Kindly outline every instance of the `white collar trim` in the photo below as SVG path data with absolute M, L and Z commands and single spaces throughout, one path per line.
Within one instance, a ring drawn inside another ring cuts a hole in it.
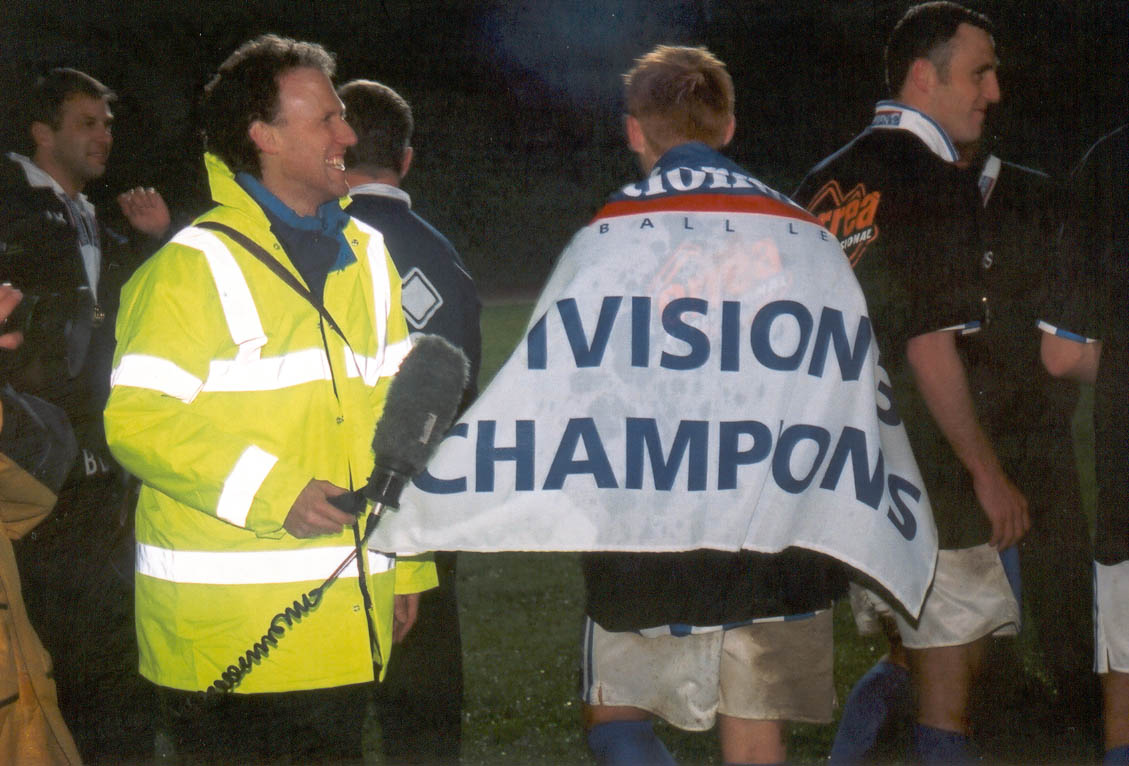
M 52 176 L 37 165 L 29 158 L 15 152 L 8 152 L 7 157 L 14 162 L 20 165 L 30 186 L 34 188 L 50 188 L 61 198 L 67 198 L 66 192 Z M 85 211 L 93 216 L 95 210 L 84 194 L 80 193 L 73 200 Z
M 349 191 L 350 196 L 367 194 L 388 197 L 403 201 L 411 208 L 411 200 L 410 195 L 401 188 L 387 184 L 376 182 L 372 182 L 351 187 Z
M 875 115 L 870 128 L 881 129 L 900 129 L 909 131 L 919 138 L 933 153 L 947 162 L 955 162 L 959 156 L 951 141 L 939 124 L 921 111 L 891 100 L 878 101 L 875 110 Z

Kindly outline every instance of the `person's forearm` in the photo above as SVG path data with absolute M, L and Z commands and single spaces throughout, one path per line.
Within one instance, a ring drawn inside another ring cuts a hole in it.
M 1000 465 L 994 450 L 982 429 L 976 414 L 963 362 L 957 352 L 954 334 L 948 330 L 914 337 L 907 343 L 906 354 L 919 391 L 931 415 L 960 461 L 974 477 L 989 472 L 1000 471 Z
M 991 524 L 989 544 L 1001 550 L 1015 544 L 1031 527 L 1026 499 L 1005 474 L 994 451 L 977 418 L 963 363 L 956 350 L 955 339 L 951 332 L 936 332 L 912 338 L 907 345 L 907 356 L 921 394 L 935 421 L 960 461 L 970 473 L 976 498 Z

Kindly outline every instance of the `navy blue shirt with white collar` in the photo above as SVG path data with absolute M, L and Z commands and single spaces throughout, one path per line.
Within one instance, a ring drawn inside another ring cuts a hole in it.
M 411 333 L 438 334 L 465 353 L 470 363 L 469 383 L 463 397 L 462 408 L 467 407 L 477 392 L 477 377 L 481 361 L 481 339 L 479 321 L 481 306 L 473 281 L 457 251 L 445 236 L 410 209 L 411 197 L 400 188 L 380 183 L 370 183 L 350 188 L 351 203 L 346 210 L 348 214 L 380 231 L 402 281 L 402 307 Z

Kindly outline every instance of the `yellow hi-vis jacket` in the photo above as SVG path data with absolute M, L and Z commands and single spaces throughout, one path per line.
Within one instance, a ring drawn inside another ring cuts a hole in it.
M 327 276 L 323 301 L 353 347 L 349 348 L 312 306 L 257 259 L 223 234 L 198 227 L 185 228 L 143 265 L 122 290 L 111 395 L 104 415 L 108 442 L 116 459 L 143 482 L 137 509 L 136 623 L 142 675 L 158 684 L 182 690 L 205 690 L 267 633 L 275 616 L 324 581 L 355 547 L 352 531 L 309 539 L 293 538 L 282 525 L 295 499 L 313 477 L 347 488 L 363 486 L 373 466 L 372 438 L 389 383 L 411 345 L 400 305 L 400 281 L 378 231 L 352 219 L 343 231 L 357 260 Z M 235 690 L 242 693 L 292 691 L 371 681 L 373 676 L 365 612 L 355 563 L 325 593 L 319 605 L 288 628 L 268 654 L 245 675 Z M 385 667 L 392 644 L 393 594 L 419 592 L 437 584 L 430 561 L 400 560 L 369 551 L 366 559 L 379 647 Z M 298 276 L 269 228 L 267 217 L 219 159 L 205 156 L 215 207 L 197 220 L 223 222 L 253 239 Z

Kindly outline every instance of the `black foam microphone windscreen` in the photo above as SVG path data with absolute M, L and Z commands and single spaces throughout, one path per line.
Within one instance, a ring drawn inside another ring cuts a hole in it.
M 389 387 L 383 412 L 374 434 L 375 467 L 367 485 L 362 491 L 367 499 L 392 507 L 397 507 L 400 492 L 405 484 L 422 470 L 453 422 L 468 379 L 469 363 L 462 351 L 438 335 L 422 335 L 415 338 L 411 349 Z M 364 507 L 354 498 L 347 509 L 357 513 Z M 343 495 L 338 507 L 343 507 L 347 497 Z
M 414 339 L 413 346 L 390 385 L 383 413 L 374 435 L 373 445 L 377 464 L 414 476 L 420 472 L 451 425 L 467 382 L 469 366 L 466 357 L 460 350 L 438 335 L 422 335 Z

